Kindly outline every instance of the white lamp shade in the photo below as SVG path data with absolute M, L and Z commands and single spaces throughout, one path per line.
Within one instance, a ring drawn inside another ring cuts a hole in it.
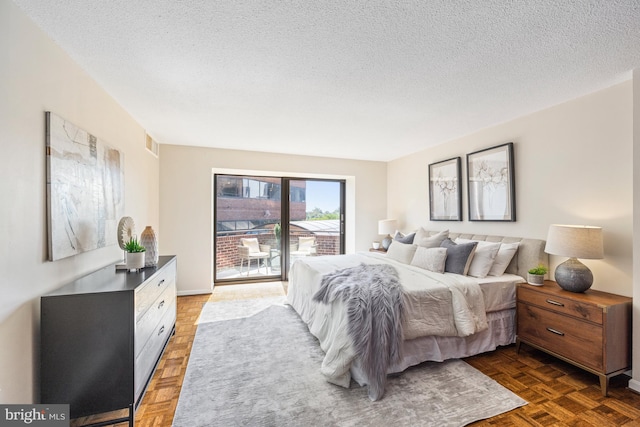
M 397 229 L 397 220 L 393 219 L 386 219 L 382 220 L 378 220 L 378 234 L 381 235 L 390 235 L 396 231 Z
M 599 259 L 603 258 L 603 240 L 601 227 L 574 225 L 564 225 L 552 224 L 549 229 L 546 243 L 545 252 L 550 254 L 562 256 L 589 259 Z

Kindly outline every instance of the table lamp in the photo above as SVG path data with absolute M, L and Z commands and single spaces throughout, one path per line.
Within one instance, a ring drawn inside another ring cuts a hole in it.
M 378 231 L 379 235 L 385 235 L 384 239 L 382 240 L 381 244 L 384 250 L 388 250 L 389 247 L 392 241 L 391 233 L 394 233 L 397 229 L 397 220 L 393 219 L 386 219 L 382 220 L 379 220 L 378 225 Z
M 574 225 L 564 225 L 552 224 L 549 229 L 546 243 L 545 252 L 549 254 L 570 257 L 555 269 L 555 280 L 562 289 L 578 293 L 583 292 L 590 288 L 593 282 L 593 275 L 589 268 L 576 258 L 593 259 L 603 259 L 603 240 L 601 227 Z

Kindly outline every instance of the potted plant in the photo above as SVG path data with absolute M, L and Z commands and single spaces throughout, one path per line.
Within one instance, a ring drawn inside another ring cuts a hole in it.
M 280 223 L 276 223 L 274 226 L 273 231 L 275 236 L 276 244 L 276 248 L 279 249 L 280 249 L 281 229 L 281 225 Z
M 133 236 L 125 243 L 126 259 L 126 268 L 129 270 L 136 270 L 144 267 L 145 263 L 145 254 L 146 248 L 138 242 L 137 237 Z
M 544 283 L 544 278 L 547 272 L 548 272 L 548 268 L 541 264 L 536 267 L 528 270 L 528 275 L 527 280 L 529 284 L 536 286 L 542 286 Z

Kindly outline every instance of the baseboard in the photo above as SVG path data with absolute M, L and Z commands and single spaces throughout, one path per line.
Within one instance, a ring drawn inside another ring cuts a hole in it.
M 212 294 L 213 290 L 189 290 L 187 291 L 178 291 L 177 294 L 179 296 L 186 296 L 199 295 L 203 295 Z
M 632 378 L 629 382 L 628 387 L 632 390 L 636 392 L 640 393 L 640 381 L 633 379 Z

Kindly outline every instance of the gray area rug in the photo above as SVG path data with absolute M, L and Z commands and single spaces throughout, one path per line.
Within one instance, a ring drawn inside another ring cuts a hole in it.
M 286 301 L 286 297 L 282 296 L 272 297 L 246 299 L 240 300 L 222 301 L 205 304 L 201 312 L 198 322 L 199 324 L 247 317 L 252 316 L 261 311 L 273 305 L 284 305 Z
M 366 389 L 353 383 L 349 390 L 327 383 L 320 373 L 320 366 L 324 355 L 318 343 L 292 308 L 285 305 L 273 305 L 249 317 L 223 321 L 201 322 L 198 327 L 173 423 L 174 427 L 224 426 L 461 426 L 509 411 L 528 403 L 460 359 L 441 363 L 425 363 L 389 378 L 384 398 L 375 402 L 369 400 Z M 215 311 L 217 303 L 211 304 L 205 309 Z

